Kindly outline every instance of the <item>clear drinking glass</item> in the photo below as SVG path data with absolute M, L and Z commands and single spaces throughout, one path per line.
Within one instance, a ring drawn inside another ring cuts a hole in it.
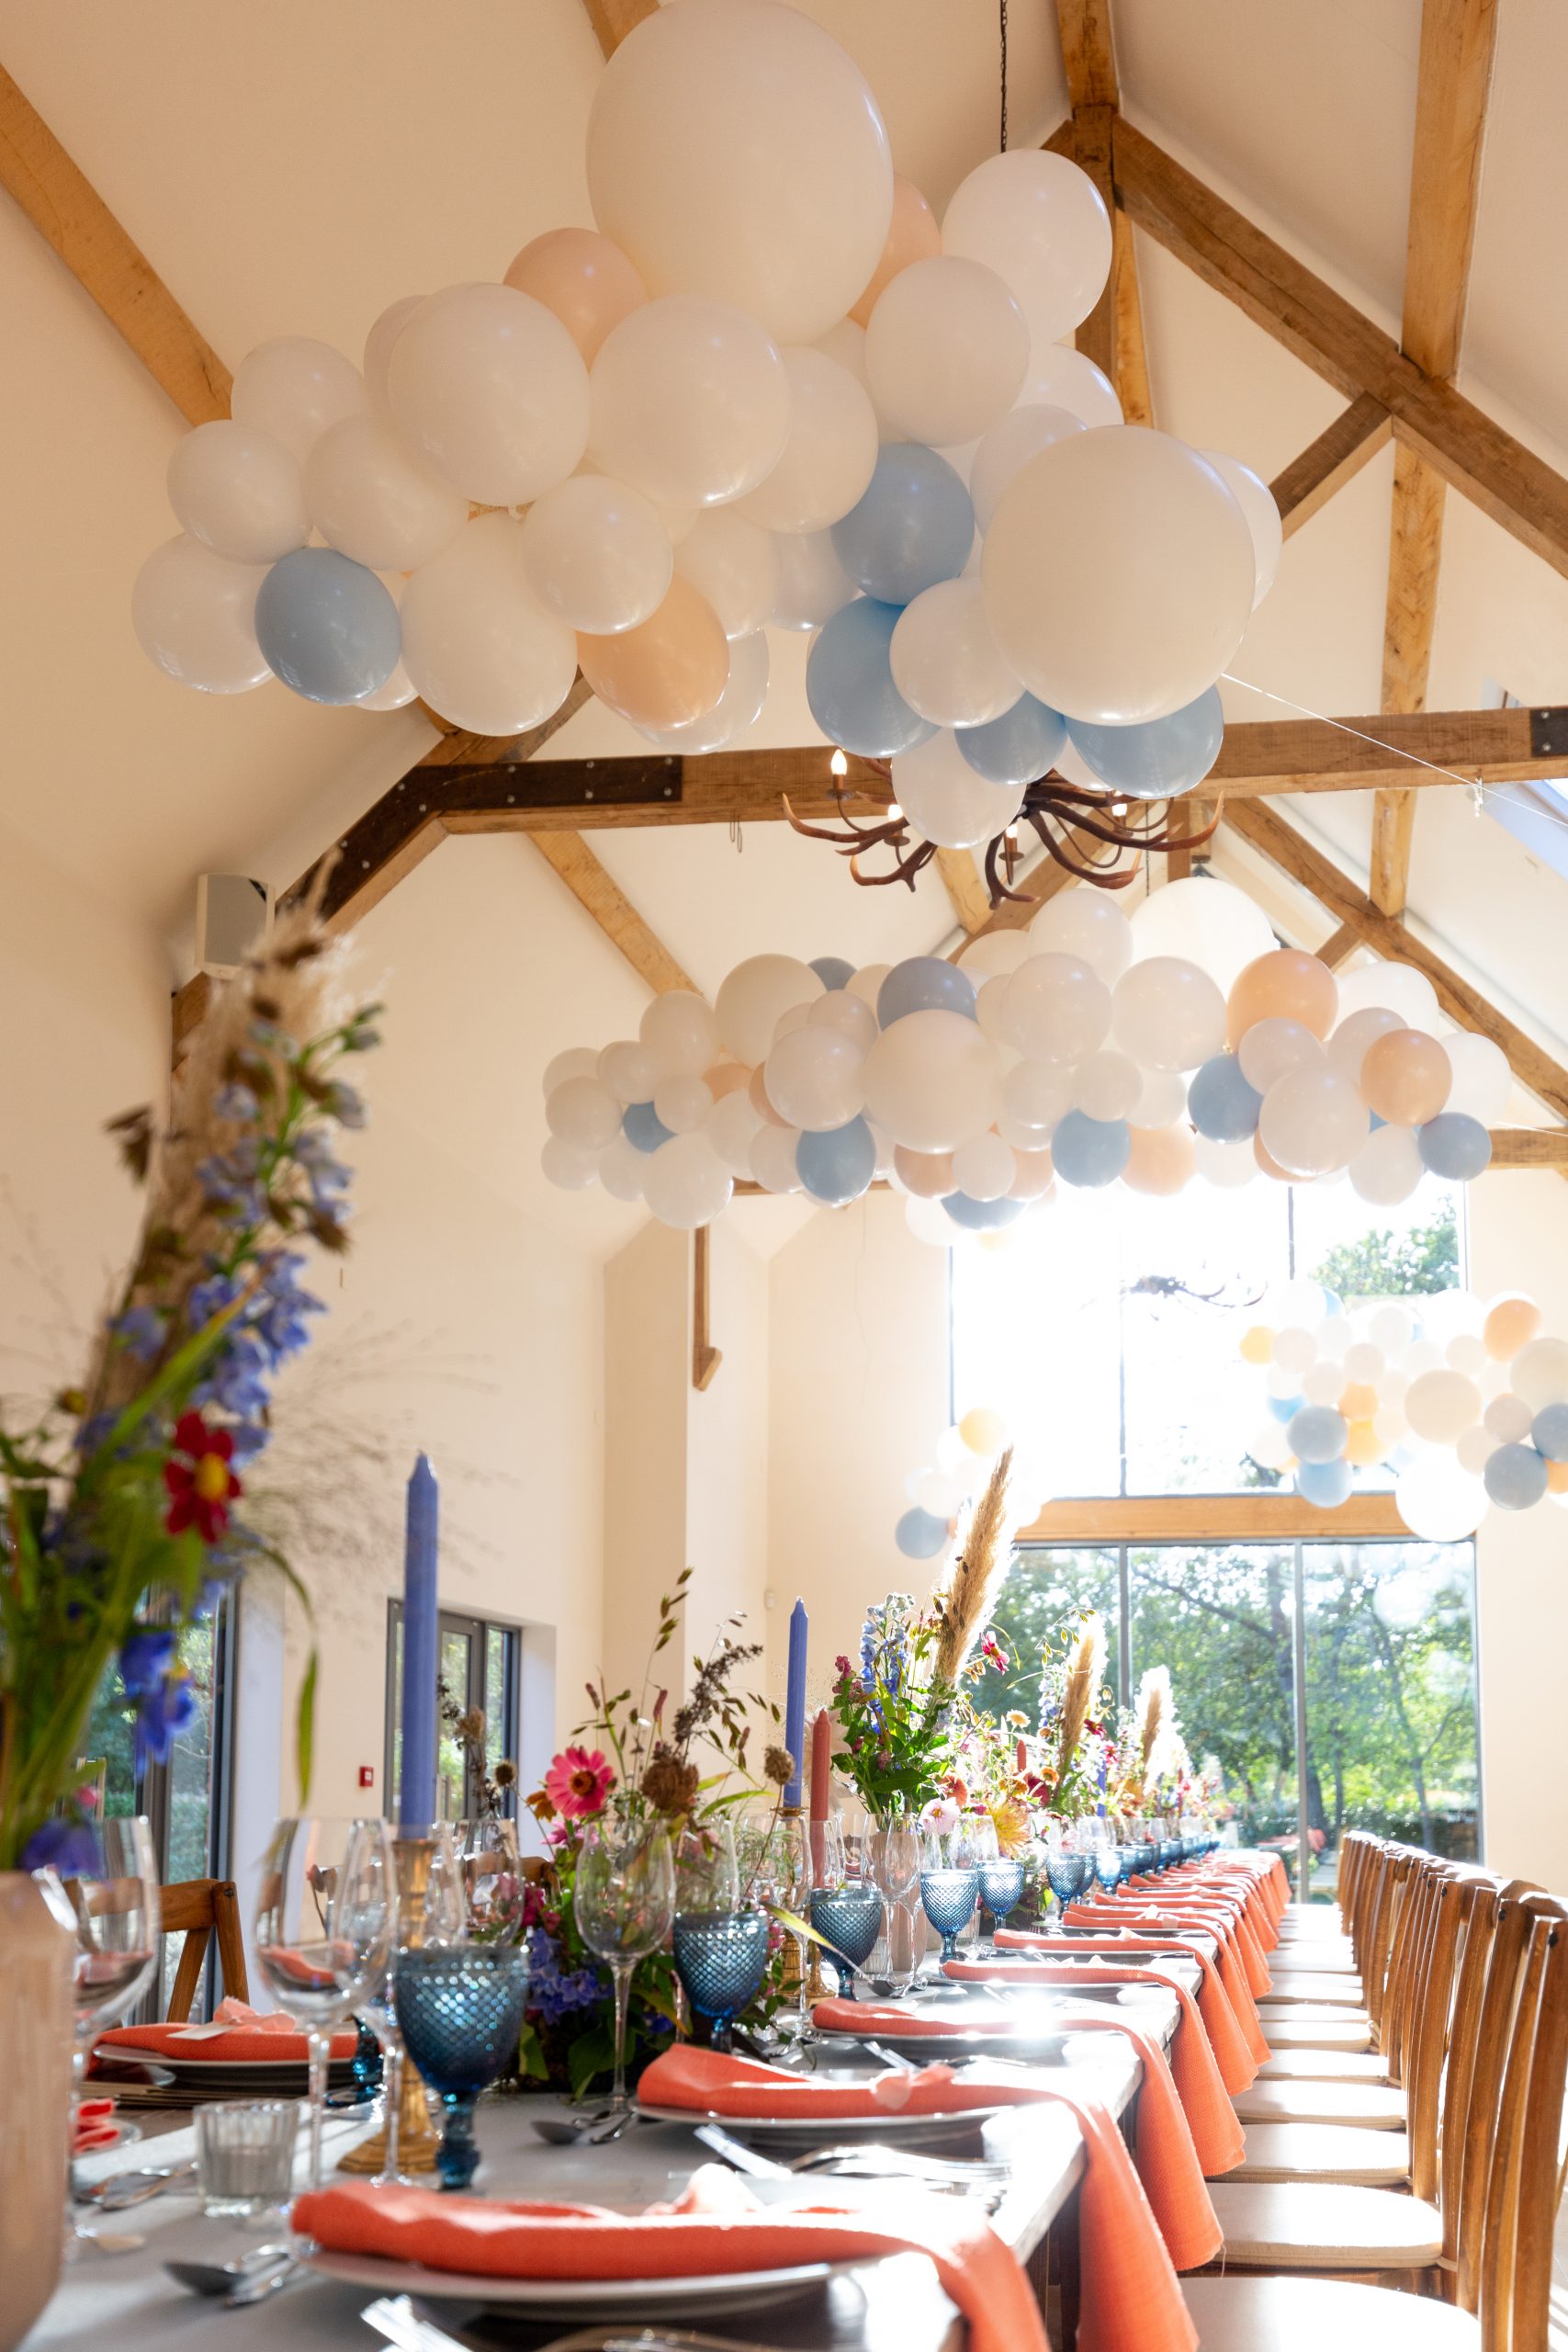
M 75 1940 L 73 1963 L 73 2091 L 69 2150 L 74 2151 L 81 2089 L 92 2044 L 98 2033 L 123 2018 L 152 1982 L 159 1961 L 161 1912 L 159 1881 L 151 1824 L 144 1815 L 110 1817 L 96 1824 L 100 1864 L 94 1873 L 59 1881 L 50 1871 L 38 1874 L 45 1897 Z M 73 2251 L 73 2241 L 94 2233 L 80 2228 L 68 2196 L 67 2256 Z
M 621 2115 L 630 2108 L 625 2076 L 626 2029 L 630 1989 L 637 1962 L 660 1947 L 671 1930 L 675 1908 L 675 1873 L 670 1838 L 664 1827 L 655 1823 L 606 1816 L 592 1822 L 584 1833 L 574 1882 L 574 1917 L 584 1944 L 609 1966 L 615 1988 L 615 2078 L 609 2110 Z
M 309 2048 L 310 2187 L 321 2186 L 321 2138 L 332 2030 L 345 2021 L 387 1972 L 394 1922 L 389 1894 L 392 1869 L 387 1826 L 381 1819 L 300 1816 L 279 1821 L 264 1861 L 254 1920 L 257 1968 L 281 2009 L 302 2025 Z
M 367 1975 L 358 1997 L 357 2013 L 375 2036 L 382 2053 L 382 2117 L 384 2160 L 378 2180 L 382 2184 L 420 2185 L 400 2170 L 400 2141 L 404 2046 L 393 2007 L 392 1973 L 397 1951 L 405 1934 L 399 1851 L 385 1823 L 367 1819 L 355 1826 L 349 1841 L 337 1907 L 345 1962 L 357 1971 L 357 1953 L 385 1939 L 387 1958 L 379 1969 Z M 461 1924 L 456 1883 L 448 1882 L 451 1897 L 450 1939 L 454 1940 Z
M 194 2117 L 198 2185 L 205 2214 L 214 2218 L 249 2218 L 266 2210 L 284 2207 L 289 2201 L 299 2117 L 298 2100 L 219 2101 L 197 2107 Z
M 868 1962 L 871 1974 L 897 1998 L 908 1991 L 917 1972 L 916 1905 L 921 1864 L 921 1837 L 916 1822 L 897 1815 L 873 1828 L 867 1842 L 871 1874 L 883 1897 L 885 1931 L 882 1956 L 886 1965 L 879 1967 L 876 1949 Z
M 807 1940 L 786 1925 L 789 1917 L 805 1918 L 808 1907 L 810 1886 L 809 1824 L 799 1815 L 786 1814 L 770 1802 L 744 1807 L 734 1826 L 741 1903 L 761 1908 L 794 1942 L 799 1965 L 795 2012 L 769 2024 L 757 2037 L 772 2051 L 780 2046 L 783 2030 L 787 2030 L 797 2042 L 810 2033 L 807 1985 L 809 1966 Z M 775 1939 L 770 1927 L 770 1946 Z

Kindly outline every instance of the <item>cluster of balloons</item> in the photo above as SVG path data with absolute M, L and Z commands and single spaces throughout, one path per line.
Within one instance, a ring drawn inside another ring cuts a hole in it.
M 1242 1357 L 1264 1372 L 1270 1417 L 1247 1450 L 1260 1467 L 1294 1474 L 1295 1489 L 1307 1500 L 1326 1510 L 1348 1498 L 1357 1471 L 1384 1464 L 1395 1471 L 1395 1507 L 1412 1533 L 1428 1542 L 1459 1541 L 1473 1532 L 1489 1503 L 1508 1510 L 1529 1510 L 1547 1497 L 1568 1503 L 1568 1340 L 1543 1335 L 1543 1310 L 1527 1295 L 1508 1293 L 1487 1302 L 1455 1289 L 1348 1315 L 1332 1294 L 1322 1293 L 1325 1312 L 1315 1322 L 1249 1326 L 1240 1342 Z
M 456 727 L 514 736 L 558 709 L 579 667 L 597 695 L 661 748 L 716 751 L 754 720 L 768 692 L 767 625 L 821 631 L 809 658 L 809 700 L 827 734 L 852 751 L 900 757 L 899 792 L 942 841 L 975 840 L 1063 748 L 1065 711 L 1094 771 L 1129 791 L 1176 791 L 1205 773 L 1219 741 L 1213 682 L 1235 650 L 1280 548 L 1279 517 L 1257 477 L 1156 432 L 1127 430 L 1105 377 L 1058 341 L 1089 313 L 1107 277 L 1112 235 L 1100 194 L 1073 163 L 1036 151 L 993 156 L 958 188 L 940 227 L 919 191 L 896 176 L 878 107 L 850 57 L 804 13 L 773 0 L 671 0 L 636 28 L 604 69 L 587 127 L 586 175 L 596 229 L 555 229 L 524 246 L 502 278 L 404 296 L 374 322 L 360 365 L 310 337 L 281 337 L 252 350 L 235 375 L 230 419 L 198 425 L 174 453 L 167 486 L 181 533 L 149 557 L 133 591 L 133 624 L 151 659 L 185 685 L 227 695 L 276 677 L 307 699 L 385 710 L 419 695 Z
M 1007 1422 L 995 1408 L 980 1404 L 970 1408 L 938 1439 L 933 1460 L 912 1474 L 906 1485 L 910 1504 L 897 1519 L 893 1536 L 898 1552 L 910 1560 L 931 1560 L 948 1549 L 956 1533 L 959 1518 L 967 1503 L 990 1475 L 995 1460 L 1010 1440 Z M 1016 1458 L 1010 1484 L 1010 1498 L 1015 1511 L 1030 1483 L 1027 1471 L 1021 1472 Z
M 1197 876 L 1155 891 L 1132 915 L 1092 888 L 1058 894 L 1025 930 L 981 937 L 957 964 L 927 956 L 856 969 L 843 959 L 753 956 L 729 973 L 712 1005 L 691 990 L 664 994 L 648 1007 L 638 1038 L 558 1055 L 545 1072 L 546 1175 L 568 1189 L 602 1183 L 670 1224 L 694 1227 L 722 1212 L 737 1177 L 840 1206 L 882 1178 L 911 1196 L 910 1223 L 923 1238 L 943 1242 L 1007 1227 L 1063 1183 L 1174 1195 L 1196 1175 L 1224 1188 L 1265 1177 L 1290 1182 L 1348 1177 L 1360 1196 L 1382 1205 L 1405 1198 L 1427 1168 L 1450 1180 L 1480 1173 L 1512 1080 L 1501 1050 L 1478 1035 L 1432 1034 L 1441 1022 L 1428 982 L 1411 967 L 1378 963 L 1340 981 L 1318 958 L 1276 946 L 1267 917 L 1237 888 Z

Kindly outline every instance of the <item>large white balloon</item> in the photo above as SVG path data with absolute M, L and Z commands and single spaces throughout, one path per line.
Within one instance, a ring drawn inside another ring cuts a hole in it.
M 918 261 L 894 277 L 878 300 L 867 324 L 865 355 L 868 382 L 878 410 L 910 439 L 935 447 L 967 444 L 991 429 L 1008 412 L 1022 388 L 1030 354 L 1029 330 L 1022 312 L 1000 277 L 982 263 L 944 255 Z
M 1473 1032 L 1459 1031 L 1442 1040 L 1452 1069 L 1452 1080 L 1445 1108 L 1448 1113 L 1463 1113 L 1491 1127 L 1504 1119 L 1513 1090 L 1513 1077 L 1505 1053 L 1492 1039 Z
M 1251 536 L 1235 498 L 1209 463 L 1179 440 L 1147 428 L 1114 428 L 1066 436 L 1030 460 L 1005 489 L 984 545 L 983 575 L 987 615 L 1004 655 L 1038 697 L 1071 718 L 1113 725 L 1151 721 L 1182 708 L 1215 682 L 1240 643 L 1252 606 L 1254 563 Z
M 1337 1019 L 1343 1023 L 1351 1013 L 1369 1008 L 1383 1008 L 1399 1014 L 1404 1025 L 1437 1036 L 1443 1025 L 1435 990 L 1424 973 L 1408 964 L 1375 961 L 1337 978 Z
M 589 433 L 588 376 L 576 345 L 558 319 L 533 298 L 503 284 L 452 286 L 429 298 L 400 328 L 388 364 L 388 396 L 399 431 L 420 460 L 472 501 L 500 506 L 528 503 L 567 478 L 581 460 Z
M 879 445 L 876 413 L 868 392 L 853 373 L 815 348 L 790 347 L 782 354 L 789 382 L 791 411 L 788 435 L 779 458 L 762 482 L 741 502 L 741 511 L 750 522 L 777 531 L 818 531 L 841 519 L 860 500 L 872 481 Z
M 1053 343 L 1033 349 L 1020 404 L 1056 406 L 1078 417 L 1089 429 L 1123 423 L 1121 402 L 1108 378 L 1091 360 L 1070 347 Z
M 968 577 L 937 582 L 912 598 L 894 628 L 888 654 L 894 681 L 904 698 L 919 714 L 942 729 L 982 726 L 1010 709 L 1021 698 L 1021 684 L 1000 653 L 985 616 L 979 581 Z
M 357 368 L 333 346 L 313 338 L 286 335 L 263 343 L 245 356 L 235 373 L 231 396 L 231 416 L 235 422 L 272 435 L 302 464 L 321 434 L 344 417 L 363 410 L 367 404 L 366 387 Z
M 682 295 L 648 302 L 631 312 L 606 337 L 592 368 L 591 448 L 596 464 L 659 500 L 700 507 L 740 499 L 766 478 L 784 450 L 791 417 L 790 379 L 778 346 L 753 318 L 725 303 Z
M 1045 150 L 1023 147 L 988 158 L 959 184 L 942 220 L 942 251 L 983 262 L 1004 279 L 1023 311 L 1035 351 L 1054 343 L 1085 320 L 1100 297 L 1111 266 L 1112 235 L 1109 214 L 1094 183 L 1077 164 Z
M 845 51 L 805 14 L 773 0 L 672 0 L 647 17 L 619 46 L 598 81 L 586 135 L 589 191 L 597 225 L 633 260 L 651 294 L 696 293 L 748 309 L 782 342 L 812 343 L 848 313 L 877 267 L 892 216 L 893 175 L 888 138 L 871 91 Z
M 730 507 L 704 510 L 682 540 L 675 554 L 675 569 L 709 604 L 729 640 L 749 636 L 764 628 L 773 613 L 781 584 L 780 559 L 773 537 Z
M 384 419 L 390 420 L 391 411 L 387 379 L 392 347 L 403 327 L 426 299 L 423 294 L 400 298 L 378 317 L 367 334 L 362 363 L 365 388 L 371 408 Z
M 226 560 L 241 564 L 270 564 L 306 542 L 310 529 L 298 462 L 287 447 L 269 433 L 229 420 L 216 420 L 198 425 L 177 443 L 169 462 L 167 486 L 171 506 L 183 529 Z
M 1134 962 L 1117 983 L 1113 994 L 1113 1026 L 1118 1045 L 1143 1067 L 1169 1071 L 1191 1071 L 1224 1047 L 1225 1029 L 1225 999 L 1213 978 L 1196 964 L 1182 956 L 1163 956 Z
M 189 535 L 182 534 L 156 548 L 145 560 L 133 585 L 131 622 L 141 649 L 168 676 L 185 685 L 215 694 L 237 694 L 259 685 L 270 673 L 256 639 L 254 607 L 266 568 L 231 563 Z
M 1048 901 L 1029 925 L 1028 934 L 1032 954 L 1055 953 L 1074 956 L 1088 966 L 1111 989 L 1130 965 L 1134 951 L 1133 934 L 1126 914 L 1109 894 L 1094 889 L 1080 888 L 1063 892 Z
M 451 723 L 486 735 L 512 735 L 538 724 L 558 707 L 572 685 L 578 661 L 573 632 L 542 607 L 528 582 L 522 550 L 522 526 L 506 514 L 491 514 L 468 523 L 452 544 L 414 574 L 400 605 L 404 665 L 424 699 Z
M 797 1005 L 807 1006 L 825 992 L 821 978 L 804 962 L 778 954 L 763 954 L 746 960 L 733 969 L 721 985 L 715 1005 L 721 1042 L 735 1059 L 753 1068 L 764 1061 L 772 1046 L 778 1019 Z
M 1196 876 L 1172 882 L 1150 893 L 1135 909 L 1131 918 L 1134 954 L 1140 957 L 1168 955 L 1183 956 L 1209 974 L 1225 996 L 1245 967 L 1273 949 L 1276 944 L 1269 920 L 1257 904 L 1236 887 L 1208 876 Z
M 699 1077 L 716 1061 L 720 1045 L 716 1017 L 704 998 L 694 989 L 677 989 L 662 991 L 645 1010 L 639 1026 L 639 1043 L 651 1058 L 656 1078 L 680 1076 Z
M 865 1102 L 865 1056 L 860 1046 L 842 1030 L 810 1022 L 788 1033 L 773 1046 L 764 1067 L 764 1086 L 770 1102 L 782 1118 L 799 1129 L 821 1132 L 839 1128 L 859 1114 Z
M 727 1207 L 734 1188 L 730 1171 L 705 1133 L 690 1133 L 671 1137 L 649 1157 L 644 1180 L 644 1197 L 651 1213 L 663 1224 L 686 1230 L 711 1223 Z
M 988 530 L 1003 490 L 1028 460 L 1067 435 L 1087 430 L 1084 421 L 1065 408 L 1027 402 L 1013 409 L 982 437 L 969 467 L 969 485 L 977 526 L 982 534 Z
M 1276 1162 L 1292 1175 L 1312 1179 L 1349 1166 L 1369 1139 L 1370 1115 L 1354 1082 L 1326 1063 L 1291 1069 L 1268 1090 L 1261 1107 L 1258 1129 L 1263 1147 Z
M 880 1034 L 864 1060 L 867 1113 L 895 1143 L 919 1152 L 946 1152 L 993 1125 L 999 1104 L 999 1077 L 996 1053 L 974 1022 L 956 1012 L 930 1008 L 906 1015 Z
M 1076 1063 L 1103 1045 L 1111 1026 L 1112 999 L 1107 985 L 1088 964 L 1066 953 L 1033 954 L 1008 980 L 1000 1023 L 1009 1045 L 1029 1058 L 1050 1063 Z
M 657 508 L 641 492 L 600 474 L 577 474 L 534 503 L 523 521 L 521 546 L 529 582 L 541 604 L 568 627 L 593 634 L 617 634 L 648 619 L 664 600 L 675 568 L 672 548 Z
M 819 533 L 778 535 L 773 543 L 779 568 L 778 590 L 771 617 L 773 625 L 792 630 L 809 630 L 821 626 L 860 593 L 840 561 L 829 529 Z
M 388 422 L 364 412 L 344 419 L 328 429 L 315 443 L 304 468 L 304 498 L 312 522 L 331 546 L 371 570 L 398 572 L 413 571 L 447 546 L 469 517 L 468 502 L 458 491 L 415 464 Z
M 1251 469 L 1224 453 L 1205 450 L 1201 453 L 1224 481 L 1240 505 L 1253 540 L 1255 567 L 1254 607 L 1260 604 L 1273 582 L 1282 550 L 1283 532 L 1280 510 L 1267 483 Z
M 1413 1129 L 1386 1125 L 1373 1132 L 1349 1164 L 1349 1182 L 1358 1195 L 1374 1205 L 1384 1206 L 1400 1204 L 1415 1192 L 1425 1171 Z
M 1411 1533 L 1427 1542 L 1442 1543 L 1461 1541 L 1473 1533 L 1485 1510 L 1488 1498 L 1483 1480 L 1466 1472 L 1447 1451 L 1423 1453 L 1401 1471 L 1394 1487 L 1395 1508 Z
M 943 729 L 909 752 L 895 755 L 891 765 L 894 795 L 914 830 L 941 847 L 972 848 L 995 837 L 1016 817 L 1023 797 L 1021 787 L 994 786 L 978 775 L 964 759 L 951 730 Z

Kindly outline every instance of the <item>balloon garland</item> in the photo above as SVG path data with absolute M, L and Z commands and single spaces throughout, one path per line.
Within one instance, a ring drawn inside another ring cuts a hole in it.
M 1010 1442 L 1008 1423 L 993 1407 L 970 1406 L 939 1439 L 933 1459 L 912 1474 L 907 1483 L 908 1505 L 898 1517 L 893 1532 L 898 1553 L 912 1560 L 933 1559 L 947 1550 L 956 1534 L 959 1519 L 991 1472 L 997 1457 Z M 1015 1456 L 1011 1485 L 1013 1504 L 1021 1503 L 1032 1486 L 1029 1470 Z
M 1266 916 L 1237 888 L 1204 876 L 1165 886 L 1128 917 L 1102 894 L 1077 890 L 1049 900 L 1028 930 L 978 939 L 959 966 L 930 956 L 856 970 L 842 959 L 752 956 L 729 973 L 712 1005 L 692 990 L 666 993 L 649 1005 L 637 1037 L 558 1055 L 545 1071 L 546 1175 L 568 1190 L 602 1184 L 674 1227 L 697 1227 L 723 1213 L 737 1178 L 839 1206 L 861 1195 L 879 1174 L 911 1196 L 911 1224 L 929 1239 L 1007 1227 L 1062 1183 L 1173 1195 L 1196 1176 L 1224 1188 L 1264 1177 L 1296 1183 L 1347 1176 L 1359 1196 L 1382 1206 L 1407 1198 L 1427 1170 L 1461 1182 L 1482 1172 L 1512 1082 L 1506 1057 L 1488 1038 L 1440 1028 L 1432 987 L 1414 967 L 1380 962 L 1339 978 L 1316 956 L 1277 947 Z
M 1446 1291 L 1349 1315 L 1325 1292 L 1325 1314 L 1314 1325 L 1249 1326 L 1239 1343 L 1243 1359 L 1263 1371 L 1269 1417 L 1247 1449 L 1252 1460 L 1267 1470 L 1292 1473 L 1297 1493 L 1325 1510 L 1348 1499 L 1356 1470 L 1385 1465 L 1395 1470 L 1394 1504 L 1412 1534 L 1434 1542 L 1459 1541 L 1473 1532 L 1489 1502 L 1510 1512 L 1531 1509 L 1547 1498 L 1568 1503 L 1568 1340 L 1543 1335 L 1543 1310 L 1526 1295 L 1507 1293 L 1485 1304 L 1466 1292 Z
M 942 846 L 998 837 L 1072 737 L 1094 777 L 1120 793 L 1156 797 L 1199 781 L 1219 745 L 1217 680 L 1278 560 L 1280 522 L 1265 485 L 1245 467 L 1155 431 L 1127 429 L 1105 376 L 1060 342 L 1090 311 L 1110 270 L 1111 227 L 1094 183 L 1072 162 L 1038 150 L 993 155 L 961 184 L 939 223 L 919 189 L 894 174 L 883 118 L 852 59 L 803 12 L 774 0 L 671 0 L 635 28 L 604 68 L 587 124 L 586 178 L 596 228 L 555 228 L 525 244 L 499 281 L 400 297 L 371 326 L 360 366 L 315 338 L 288 335 L 258 345 L 236 370 L 230 419 L 199 424 L 175 450 L 167 483 L 179 534 L 150 555 L 134 586 L 131 618 L 145 651 L 172 679 L 204 693 L 241 694 L 273 677 L 311 701 L 383 710 L 421 696 L 456 728 L 513 737 L 558 712 L 580 670 L 597 696 L 660 747 L 701 754 L 729 743 L 758 717 L 768 694 L 767 625 L 813 631 L 807 693 L 822 731 L 849 752 L 895 761 L 894 785 L 914 827 Z

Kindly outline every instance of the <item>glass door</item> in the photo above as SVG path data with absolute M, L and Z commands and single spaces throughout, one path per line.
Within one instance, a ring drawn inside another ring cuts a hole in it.
M 515 1758 L 517 1738 L 520 1636 L 517 1630 L 442 1610 L 439 1619 L 438 1667 L 439 1698 L 436 1804 L 442 1819 L 470 1819 L 480 1804 L 479 1770 L 458 1736 L 458 1721 L 467 1714 L 483 1718 L 483 1761 L 491 1770 L 503 1758 Z M 398 1787 L 400 1764 L 400 1709 L 402 1677 L 402 1611 L 400 1600 L 389 1602 L 388 1678 L 386 1709 L 385 1810 L 391 1812 Z M 502 1799 L 508 1815 L 515 1812 L 515 1790 Z

